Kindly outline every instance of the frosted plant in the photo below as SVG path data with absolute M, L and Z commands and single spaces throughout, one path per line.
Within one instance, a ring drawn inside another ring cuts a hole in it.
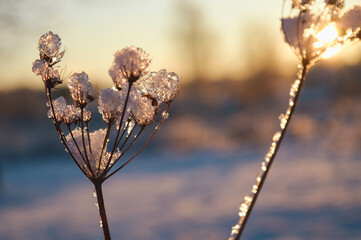
M 38 44 L 40 58 L 33 62 L 32 71 L 43 79 L 47 98 L 48 116 L 53 122 L 63 144 L 73 160 L 86 177 L 95 185 L 95 194 L 97 198 L 101 225 L 103 229 L 105 240 L 111 240 L 105 209 L 102 190 L 102 183 L 125 166 L 137 156 L 154 137 L 163 123 L 168 117 L 168 112 L 173 101 L 179 93 L 179 77 L 174 73 L 169 73 L 165 70 L 155 73 L 148 74 L 151 61 L 148 54 L 140 48 L 128 47 L 114 53 L 114 62 L 109 71 L 111 77 L 114 83 L 114 88 L 101 89 L 99 94 L 98 109 L 105 123 L 105 127 L 94 131 L 90 131 L 90 124 L 93 114 L 88 109 L 88 105 L 95 99 L 93 87 L 86 72 L 72 74 L 69 78 L 67 84 L 73 103 L 69 105 L 63 96 L 53 100 L 52 93 L 55 86 L 62 83 L 58 69 L 54 66 L 61 61 L 64 55 L 64 51 L 60 51 L 61 43 L 60 36 L 49 31 L 41 37 Z M 147 126 L 153 125 L 153 132 L 139 149 L 134 144 L 139 138 Z
M 322 59 L 330 57 L 336 54 L 343 48 L 359 40 L 361 36 L 361 6 L 357 5 L 348 10 L 344 10 L 344 0 L 326 0 L 322 1 L 306 0 L 284 0 L 283 9 L 289 3 L 290 12 L 288 17 L 282 17 L 281 22 L 282 30 L 285 40 L 291 47 L 297 55 L 299 62 L 299 70 L 297 78 L 291 86 L 290 93 L 289 104 L 286 112 L 280 115 L 280 130 L 274 134 L 271 145 L 261 165 L 261 171 L 257 177 L 250 194 L 245 196 L 239 208 L 239 222 L 232 228 L 229 240 L 234 239 L 239 240 L 241 237 L 249 217 L 265 181 L 287 129 L 297 104 L 309 68 Z

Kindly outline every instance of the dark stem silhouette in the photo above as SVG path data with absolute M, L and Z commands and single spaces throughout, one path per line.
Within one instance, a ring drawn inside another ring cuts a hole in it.
M 95 187 L 96 194 L 99 211 L 100 216 L 101 226 L 103 230 L 104 236 L 104 240 L 111 240 L 111 237 L 108 222 L 106 214 L 105 207 L 102 190 L 102 182 L 96 181 L 93 182 L 93 183 Z

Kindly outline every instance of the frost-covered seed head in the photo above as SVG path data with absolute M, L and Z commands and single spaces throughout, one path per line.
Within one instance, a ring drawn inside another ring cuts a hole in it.
M 83 115 L 83 121 L 86 122 L 90 122 L 92 118 L 92 112 L 88 111 L 85 109 L 84 108 Z M 78 109 L 78 118 L 80 118 L 80 112 Z
M 88 75 L 84 72 L 80 73 L 75 73 L 69 77 L 68 83 L 67 85 L 70 91 L 71 96 L 78 106 L 83 107 L 85 107 L 88 103 L 94 99 L 93 92 L 93 88 L 90 82 L 89 81 Z
M 341 17 L 337 23 L 338 26 L 343 29 L 348 30 L 355 31 L 360 29 L 361 27 L 361 6 L 359 5 L 355 5 L 355 6 L 344 13 Z
M 291 11 L 291 16 L 289 17 L 282 18 L 282 28 L 286 41 L 294 50 L 303 63 L 313 63 L 323 58 L 327 58 L 334 55 L 341 49 L 357 39 L 360 34 L 361 22 L 361 6 L 356 5 L 351 9 L 347 11 L 341 16 L 344 0 L 325 0 L 323 4 L 316 4 L 312 1 L 296 1 L 292 0 L 293 5 L 300 4 L 300 11 L 294 15 L 295 11 Z M 313 6 L 306 9 L 307 8 L 302 8 L 305 3 Z
M 32 72 L 33 71 L 36 75 L 37 76 L 39 75 L 43 76 L 47 67 L 48 67 L 48 63 L 45 62 L 39 59 L 38 59 L 33 62 Z
M 50 108 L 48 112 L 48 117 L 54 119 L 54 115 L 55 113 L 55 120 L 58 122 L 63 122 L 64 114 L 64 112 L 67 106 L 66 103 L 66 99 L 62 96 L 54 100 L 53 101 L 52 103 L 53 107 L 53 112 L 51 108 Z M 50 107 L 49 104 L 48 105 L 47 103 L 48 107 Z M 54 110 L 54 114 L 53 113 Z
M 63 122 L 68 125 L 75 123 L 79 120 L 79 109 L 77 108 L 73 105 L 67 105 L 65 109 L 64 110 Z
M 51 68 L 53 67 L 48 67 L 45 72 L 44 81 L 47 87 L 49 88 L 53 88 L 57 85 L 63 82 L 61 80 L 59 71 L 56 69 Z
M 128 47 L 121 49 L 123 50 L 117 51 L 114 55 L 114 60 L 113 64 L 109 70 L 109 74 L 113 80 L 117 88 L 122 88 L 122 80 L 126 80 L 130 82 L 135 82 L 141 77 L 148 73 L 151 60 L 146 52 L 142 49 L 131 46 L 132 47 Z
M 178 75 L 173 72 L 168 72 L 164 68 L 158 72 L 154 72 L 150 73 L 148 77 L 142 79 L 137 82 L 136 86 L 138 90 L 141 94 L 157 100 L 163 102 L 169 102 L 173 100 L 178 94 L 180 90 L 179 85 L 179 79 Z
M 121 92 L 113 89 L 108 88 L 106 89 L 101 89 L 100 91 L 98 103 L 99 104 L 98 108 L 100 113 L 102 114 L 104 121 L 108 123 L 108 124 L 112 124 L 119 116 L 121 113 L 123 105 L 124 102 L 122 97 Z
M 314 15 L 308 12 L 306 12 L 301 15 L 295 17 L 283 18 L 281 24 L 282 22 L 282 28 L 285 39 L 285 40 L 289 45 L 295 49 L 300 50 L 298 49 L 300 48 L 299 43 L 303 44 L 302 43 L 305 32 L 305 30 L 310 28 L 314 20 Z
M 49 32 L 41 36 L 39 40 L 38 47 L 39 52 L 40 50 L 40 55 L 41 59 L 45 60 L 51 63 L 54 57 L 55 59 L 57 55 L 58 55 L 61 44 L 61 40 L 59 36 L 50 31 Z
M 103 173 L 105 169 L 110 156 L 111 155 L 104 150 L 102 154 L 102 148 L 106 133 L 106 129 L 100 129 L 93 132 L 89 133 L 91 148 L 92 151 L 90 153 L 89 142 L 88 137 L 85 137 L 85 143 L 87 154 L 92 172 L 97 176 L 99 176 Z M 82 146 L 82 132 L 80 128 L 76 128 L 76 129 L 72 131 L 73 137 L 74 135 L 75 142 L 74 142 L 70 133 L 66 137 L 67 144 L 76 161 L 78 162 L 80 166 L 84 166 L 84 168 L 89 178 L 93 178 L 90 169 L 83 164 L 85 163 L 81 155 L 86 156 L 85 155 L 84 148 L 80 147 L 81 154 L 80 154 L 78 149 L 75 143 L 76 142 L 78 146 Z M 114 162 L 119 155 L 120 154 L 114 154 L 110 162 Z M 84 129 L 84 136 L 88 136 Z M 100 168 L 98 172 L 99 161 L 100 159 Z M 107 149 L 106 145 L 104 149 Z
M 58 70 L 51 67 L 50 67 L 48 62 L 45 62 L 41 60 L 37 59 L 37 60 L 33 62 L 33 65 L 32 70 L 36 75 L 40 75 L 41 76 L 44 83 L 48 88 L 52 88 L 61 83 L 62 83 L 62 80 L 60 78 L 60 74 Z
M 152 100 L 146 97 L 142 96 L 140 96 L 134 108 L 131 109 L 131 114 L 134 119 L 138 125 L 142 126 L 146 126 L 150 124 L 152 121 L 155 115 L 155 108 L 152 103 Z

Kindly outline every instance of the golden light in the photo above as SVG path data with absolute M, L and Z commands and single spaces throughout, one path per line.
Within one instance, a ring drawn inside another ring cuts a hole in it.
M 337 45 L 331 47 L 326 45 L 332 44 L 331 43 L 333 42 L 339 37 L 337 29 L 335 23 L 330 23 L 323 29 L 314 36 L 320 41 L 314 43 L 314 48 L 328 47 L 322 55 L 323 58 L 328 58 L 338 53 L 340 49 Z
M 338 34 L 337 29 L 335 25 L 335 23 L 331 23 L 327 26 L 316 35 L 316 38 L 321 42 L 325 44 L 328 44 L 332 42 L 338 38 L 339 37 Z
M 333 56 L 337 54 L 340 50 L 340 48 L 338 47 L 332 47 L 328 48 L 322 55 L 322 58 L 328 58 Z

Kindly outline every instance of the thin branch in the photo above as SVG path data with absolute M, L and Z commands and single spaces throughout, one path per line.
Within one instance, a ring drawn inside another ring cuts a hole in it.
M 105 180 L 107 179 L 124 167 L 136 157 L 150 142 L 154 137 L 159 130 L 163 123 L 166 118 L 167 117 L 163 116 L 162 119 L 159 124 L 155 128 L 155 130 L 151 136 L 148 140 L 133 156 L 126 162 L 113 172 L 104 179 Z M 166 108 L 165 112 L 168 113 L 171 103 L 168 103 L 167 106 L 167 110 Z
M 236 225 L 235 230 L 238 231 L 236 237 L 233 239 L 237 240 L 241 239 L 243 233 L 246 225 L 254 207 L 258 197 L 260 193 L 276 156 L 279 148 L 286 133 L 290 122 L 295 110 L 306 76 L 308 71 L 309 63 L 305 61 L 303 64 L 301 75 L 299 79 L 299 85 L 296 92 L 294 93 L 294 97 L 291 96 L 290 103 L 288 108 L 286 114 L 288 114 L 288 118 L 280 133 L 279 137 L 277 141 L 273 141 L 271 147 L 272 151 L 269 152 L 270 154 L 266 162 L 268 161 L 268 164 L 262 166 L 263 173 L 257 180 L 257 184 L 254 185 L 253 190 L 253 197 L 249 200 L 250 202 L 244 210 L 240 210 L 246 215 L 241 216 L 239 223 Z
M 128 140 L 133 133 L 137 125 L 135 125 L 127 135 L 127 136 L 123 143 L 119 148 L 120 151 L 122 151 L 122 150 L 126 144 Z M 138 134 L 137 136 L 143 131 L 141 130 L 145 127 L 142 127 L 142 128 Z M 120 143 L 119 141 L 118 145 Z
M 122 133 L 118 140 L 118 143 L 117 141 L 116 145 L 117 147 L 123 138 L 125 134 L 127 129 L 128 129 L 130 121 L 128 120 L 127 119 L 126 125 L 122 131 Z
M 104 240 L 111 240 L 111 237 L 108 222 L 105 209 L 105 205 L 103 196 L 102 187 L 102 182 L 93 182 L 93 183 L 95 187 L 96 194 L 98 206 L 100 217 L 100 224 L 103 230 L 104 236 Z
M 117 133 L 114 144 L 113 148 L 110 155 L 109 159 L 111 159 L 117 147 L 119 137 L 121 129 L 122 129 L 122 125 L 125 113 L 127 109 L 127 106 L 129 98 L 132 85 L 132 83 L 130 82 L 128 82 L 127 96 L 126 97 L 123 108 L 122 114 L 120 120 L 120 121 Z
M 109 159 L 108 163 L 105 169 L 106 169 L 103 174 L 103 178 L 110 170 L 119 160 L 130 148 L 139 137 L 143 131 L 145 127 L 141 127 L 141 128 L 137 135 L 136 134 L 133 140 L 128 146 L 117 158 L 112 164 L 112 166 L 110 166 L 111 159 Z M 122 147 L 123 149 L 123 147 L 129 138 L 130 137 L 127 137 Z M 133 129 L 132 132 L 134 129 L 133 127 Z
M 87 174 L 85 171 L 79 164 L 71 151 L 66 142 L 66 139 L 64 135 L 60 125 L 58 121 L 56 120 L 55 116 L 55 112 L 52 100 L 51 94 L 51 90 L 49 89 L 45 86 L 45 88 L 47 100 L 49 103 L 50 108 L 53 116 L 53 121 L 52 121 L 56 129 L 56 130 L 60 137 L 62 142 L 66 148 L 67 151 L 70 155 L 73 160 L 79 168 L 83 173 L 83 174 L 87 176 Z
M 81 109 L 81 113 L 80 122 L 81 127 L 82 141 L 82 146 L 83 144 L 85 158 L 88 163 L 90 167 L 89 166 L 89 170 L 93 176 L 94 177 L 96 177 L 95 172 L 94 174 L 92 167 L 91 169 L 91 164 L 88 156 L 85 142 L 84 131 L 84 115 L 83 117 L 84 113 L 84 107 L 79 108 Z
M 107 130 L 105 135 L 101 151 L 99 158 L 98 170 L 98 174 L 99 174 L 101 165 L 101 162 L 103 155 L 104 150 L 107 144 L 107 142 L 109 138 L 111 128 L 111 124 L 108 124 Z M 109 159 L 108 161 L 110 161 Z
M 70 127 L 70 125 L 67 125 L 70 135 L 71 136 L 73 141 L 74 141 L 76 147 L 84 162 L 88 167 L 89 169 L 90 167 L 90 165 L 89 167 L 87 162 L 86 162 L 84 157 L 78 145 L 77 141 L 76 141 L 74 136 Z
M 89 149 L 91 154 L 92 154 L 91 141 L 90 137 L 89 122 L 85 122 L 86 124 L 87 133 L 88 141 Z

